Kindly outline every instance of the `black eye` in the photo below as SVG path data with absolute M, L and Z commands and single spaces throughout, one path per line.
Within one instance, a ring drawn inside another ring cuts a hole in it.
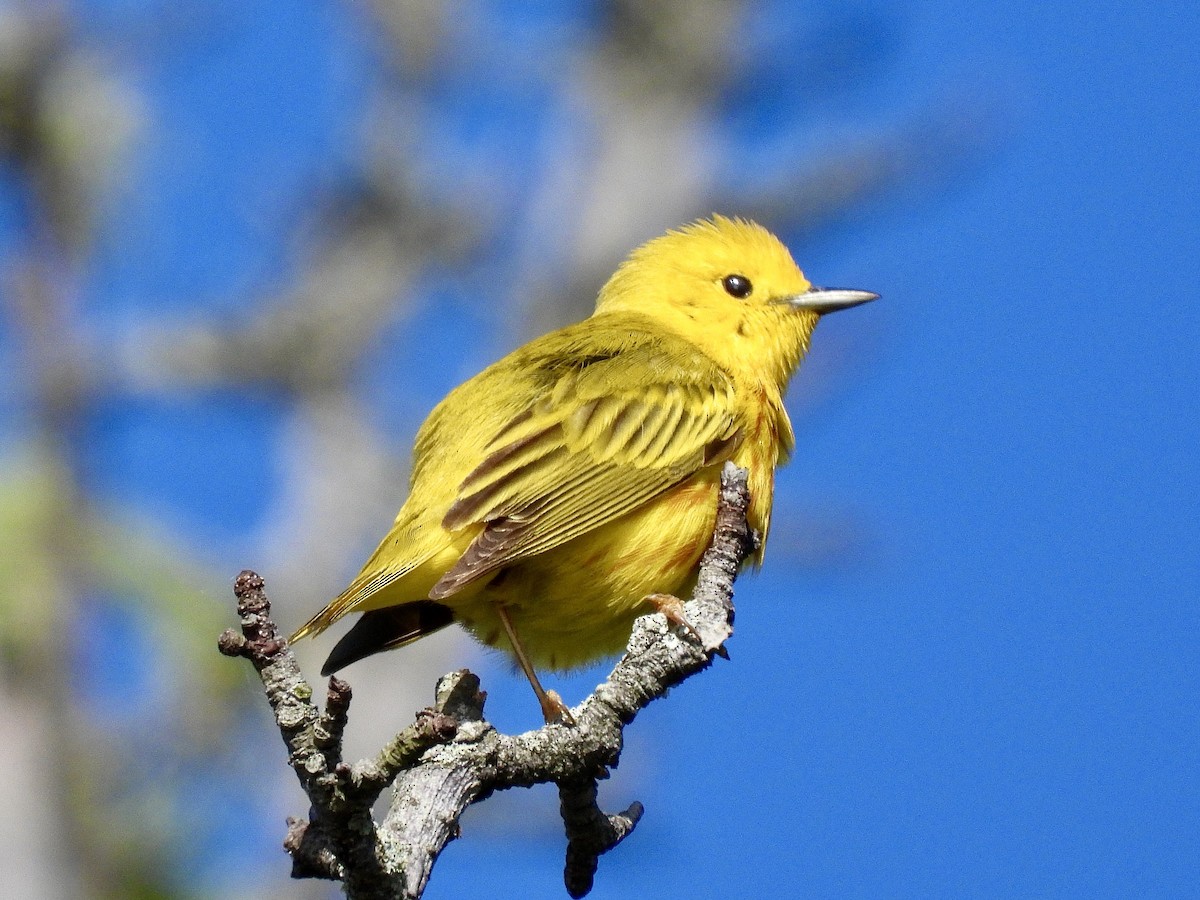
M 729 274 L 722 280 L 722 284 L 725 290 L 733 297 L 741 299 L 747 297 L 752 291 L 752 285 L 747 277 L 737 274 Z

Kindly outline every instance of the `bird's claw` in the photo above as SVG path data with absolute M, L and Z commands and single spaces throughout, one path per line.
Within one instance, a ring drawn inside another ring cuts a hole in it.
M 710 645 L 686 616 L 684 604 L 681 599 L 671 594 L 655 593 L 647 596 L 644 600 L 665 617 L 669 625 L 683 628 L 690 633 L 706 652 L 713 653 L 728 661 L 729 655 L 723 644 Z
M 539 700 L 546 724 L 559 724 L 574 727 L 577 723 L 569 709 L 558 693 L 553 690 L 546 690 L 539 696 Z

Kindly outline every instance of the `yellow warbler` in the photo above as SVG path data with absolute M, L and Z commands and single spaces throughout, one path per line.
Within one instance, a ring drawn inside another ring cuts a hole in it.
M 548 721 L 566 713 L 560 699 L 540 689 L 535 668 L 568 669 L 622 650 L 636 617 L 649 611 L 647 599 L 689 591 L 714 526 L 720 469 L 727 459 L 749 470 L 750 525 L 767 536 L 776 466 L 787 459 L 795 439 L 782 397 L 821 315 L 876 299 L 869 291 L 815 289 L 777 238 L 755 223 L 716 216 L 658 236 L 633 252 L 602 289 L 592 317 L 529 342 L 451 392 L 431 413 L 416 437 L 409 495 L 386 536 L 347 589 L 297 631 L 293 639 L 320 632 L 349 612 L 365 613 L 330 653 L 322 675 L 381 650 L 400 647 L 456 620 L 484 643 L 513 653 L 532 682 Z

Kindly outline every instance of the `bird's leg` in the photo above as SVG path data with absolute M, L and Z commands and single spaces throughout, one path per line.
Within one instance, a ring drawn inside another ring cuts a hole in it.
M 682 627 L 690 633 L 702 647 L 724 657 L 729 658 L 723 647 L 710 648 L 693 624 L 686 618 L 683 600 L 671 594 L 655 593 L 645 596 L 644 601 L 665 617 L 669 625 Z
M 530 683 L 541 706 L 545 722 L 549 724 L 559 723 L 572 726 L 576 724 L 574 719 L 565 703 L 554 690 L 547 691 L 543 688 L 534 669 L 524 651 L 513 625 L 503 604 L 496 602 L 495 607 L 519 664 Z

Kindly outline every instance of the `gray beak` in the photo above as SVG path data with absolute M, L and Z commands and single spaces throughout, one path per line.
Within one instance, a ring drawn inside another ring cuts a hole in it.
M 813 286 L 805 293 L 783 298 L 778 301 L 795 309 L 810 310 L 822 315 L 860 305 L 878 299 L 880 295 L 869 291 L 860 290 L 824 288 Z

